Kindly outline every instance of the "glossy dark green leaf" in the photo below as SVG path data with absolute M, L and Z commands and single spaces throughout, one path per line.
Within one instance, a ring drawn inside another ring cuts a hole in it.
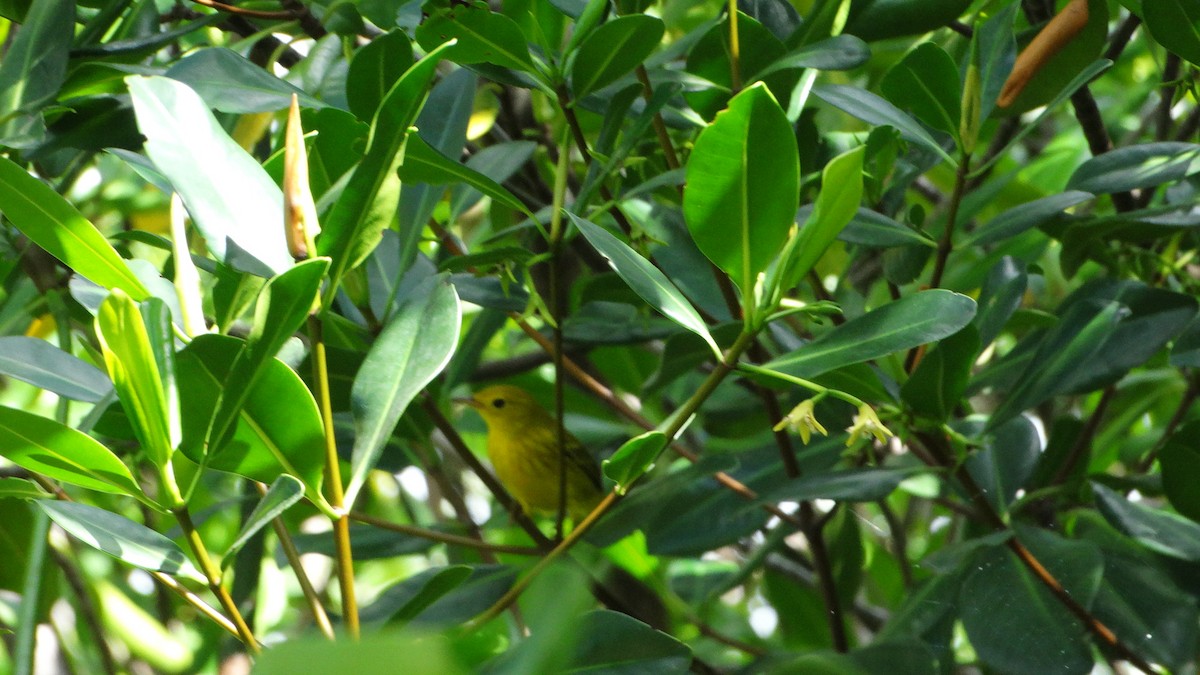
M 99 231 L 73 206 L 60 195 L 7 158 L 0 157 L 0 211 L 13 225 L 30 239 L 77 273 L 100 286 L 109 289 L 121 289 L 136 300 L 148 298 L 150 293 Z
M 636 480 L 652 467 L 659 454 L 666 448 L 669 440 L 663 433 L 656 431 L 648 431 L 627 441 L 608 459 L 603 462 L 603 471 L 606 476 L 614 481 L 620 494 L 624 494 Z
M 978 330 L 969 324 L 956 334 L 944 339 L 926 353 L 901 389 L 901 398 L 915 413 L 939 421 L 945 421 L 954 410 L 967 386 L 975 360 L 981 347 Z
M 1199 612 L 1193 595 L 1180 588 L 1158 559 L 1134 542 L 1114 531 L 1095 512 L 1083 512 L 1076 518 L 1075 529 L 1079 536 L 1099 544 L 1104 556 L 1104 578 L 1091 608 L 1094 615 L 1115 632 L 1117 636 L 1139 654 L 1166 665 L 1176 671 L 1194 659 Z
M 371 120 L 385 96 L 395 83 L 413 63 L 413 51 L 411 42 L 402 30 L 394 30 L 373 40 L 356 51 L 350 64 L 346 82 L 347 98 L 351 112 L 362 121 Z
M 1162 471 L 1163 487 L 1172 506 L 1179 513 L 1195 521 L 1200 522 L 1200 490 L 1195 489 L 1200 482 L 1200 451 L 1189 441 L 1196 438 L 1200 430 L 1200 423 L 1190 422 L 1177 430 L 1161 449 L 1158 456 Z
M 486 6 L 464 4 L 433 13 L 421 23 L 416 32 L 416 40 L 428 51 L 452 39 L 457 40 L 456 44 L 444 53 L 444 57 L 462 65 L 485 63 L 526 72 L 534 72 L 535 68 L 524 37 L 518 25 L 507 16 L 490 11 Z
M 245 520 L 237 536 L 224 554 L 224 563 L 231 563 L 236 555 L 248 541 L 272 520 L 280 515 L 304 496 L 305 486 L 299 479 L 284 473 L 277 478 L 257 504 L 252 512 Z
M 935 43 L 924 42 L 908 53 L 901 61 L 891 68 L 880 83 L 880 88 L 889 101 L 901 109 L 909 111 L 927 125 L 958 137 L 960 124 L 961 84 L 957 66 L 949 55 Z
M 41 108 L 55 98 L 66 77 L 69 53 L 73 34 L 75 11 L 75 3 L 67 0 L 44 0 L 32 4 L 22 24 L 8 46 L 0 66 L 0 110 L 4 111 L 0 126 L 0 144 L 11 147 L 26 147 L 40 140 L 44 132 Z
M 712 24 L 696 42 L 688 53 L 685 68 L 688 74 L 704 81 L 705 86 L 686 88 L 683 95 L 689 106 L 707 120 L 711 120 L 718 112 L 727 107 L 733 94 L 729 38 L 731 34 L 729 18 L 725 17 L 718 23 Z M 763 25 L 745 14 L 738 14 L 739 53 L 738 66 L 744 88 L 755 82 L 748 78 L 750 74 L 763 71 L 787 55 L 787 47 Z M 784 69 L 767 75 L 763 81 L 777 100 L 786 100 L 798 80 L 798 74 L 793 70 Z
M 81 541 L 130 565 L 146 570 L 162 572 L 169 575 L 202 582 L 206 579 L 177 545 L 161 534 L 115 513 L 81 503 L 52 500 L 41 500 L 36 503 L 64 530 Z
M 1029 202 L 1009 209 L 1001 213 L 973 232 L 961 246 L 981 245 L 994 243 L 1014 237 L 1019 234 L 1049 221 L 1066 209 L 1094 198 L 1093 193 L 1076 190 L 1069 191 Z
M 961 590 L 959 602 L 962 623 L 974 649 L 984 663 L 1002 672 L 1025 673 L 1041 672 L 1086 673 L 1093 668 L 1093 658 L 1082 626 L 1048 590 L 1018 560 L 1006 547 L 992 547 L 977 553 Z
M 1154 39 L 1167 49 L 1194 64 L 1200 64 L 1200 6 L 1186 0 L 1152 0 L 1142 3 L 1142 18 Z
M 439 599 L 465 582 L 471 575 L 472 569 L 465 565 L 453 565 L 449 566 L 432 568 L 416 574 L 385 590 L 375 602 L 363 610 L 362 620 L 369 623 L 384 622 L 399 625 L 406 623 L 426 609 Z
M 142 307 L 120 290 L 115 290 L 105 299 L 96 316 L 95 328 L 103 353 L 106 366 L 123 407 L 148 458 L 159 467 L 166 467 L 180 440 L 179 395 L 175 381 L 173 336 L 171 332 L 169 314 L 161 300 L 152 298 Z
M 146 137 L 146 153 L 179 194 L 214 257 L 236 268 L 263 276 L 288 269 L 293 264 L 284 240 L 282 192 L 253 157 L 240 147 L 222 128 L 198 94 L 185 84 L 166 77 L 130 76 L 127 80 L 140 130 Z M 222 167 L 218 173 L 211 167 Z
M 872 2 L 855 2 L 851 4 L 850 16 L 844 32 L 872 41 L 907 35 L 919 35 L 945 26 L 959 17 L 971 5 L 970 0 L 876 0 Z
M 1021 304 L 1027 285 L 1028 278 L 1023 268 L 1013 258 L 1006 256 L 997 263 L 989 273 L 982 287 L 978 302 L 979 307 L 974 323 L 978 327 L 981 346 L 987 346 L 998 336 L 1006 323 Z
M 304 481 L 306 497 L 328 513 L 332 512 L 320 493 L 324 472 L 324 431 L 315 400 L 297 374 L 274 357 L 263 365 L 255 383 L 249 389 L 227 440 L 204 450 L 211 419 L 220 404 L 226 388 L 238 385 L 231 378 L 234 365 L 244 349 L 242 341 L 228 336 L 204 335 L 196 337 L 177 357 L 178 380 L 187 397 L 187 403 L 183 408 L 181 452 L 191 460 L 217 470 L 231 472 L 268 484 L 273 483 L 284 473 Z
M 579 99 L 610 84 L 631 71 L 657 48 L 665 29 L 660 19 L 644 14 L 637 14 L 615 18 L 604 23 L 580 43 L 571 71 L 572 92 Z
M 333 258 L 328 294 L 334 293 L 347 272 L 361 263 L 380 242 L 383 230 L 394 220 L 400 197 L 400 181 L 397 170 L 403 160 L 405 144 L 410 127 L 420 111 L 428 94 L 428 87 L 447 48 L 444 44 L 432 51 L 405 72 L 385 96 L 372 122 L 366 154 L 360 164 L 355 168 L 337 201 L 322 223 L 322 231 L 318 239 L 318 251 Z
M 783 292 L 799 283 L 808 273 L 854 217 L 862 200 L 863 183 L 862 168 L 866 146 L 859 146 L 830 160 L 822 171 L 822 188 L 809 215 L 780 256 L 780 274 L 774 291 Z
M 752 291 L 755 278 L 777 255 L 791 229 L 798 202 L 799 163 L 795 136 L 781 108 L 764 86 L 758 83 L 731 99 L 729 106 L 698 137 L 689 161 L 683 208 L 688 227 L 699 249 L 713 262 L 732 277 L 746 295 Z
M 129 470 L 120 459 L 107 448 L 86 434 L 49 419 L 16 409 L 0 406 L 0 456 L 25 469 L 65 482 L 101 492 L 141 496 L 141 490 Z
M 0 337 L 0 373 L 23 381 L 71 399 L 95 403 L 100 401 L 112 391 L 112 383 L 104 372 L 92 365 L 52 345 L 44 340 L 22 336 Z
M 1043 443 L 1038 431 L 1027 417 L 1020 416 L 1011 419 L 983 436 L 981 443 L 982 447 L 969 456 L 964 463 L 968 471 L 979 486 L 983 496 L 998 513 L 1005 513 L 1016 496 L 1026 487 L 1042 456 Z M 970 423 L 966 429 L 978 435 L 981 425 Z
M 680 672 L 687 669 L 692 658 L 691 649 L 674 638 L 624 614 L 608 610 L 594 610 L 579 617 L 575 633 L 579 636 L 571 657 L 565 667 L 566 673 L 592 670 L 619 675 L 653 672 Z
M 1194 562 L 1200 561 L 1200 525 L 1177 514 L 1130 501 L 1116 492 L 1096 482 L 1091 483 L 1099 511 L 1112 526 L 1133 538 L 1151 550 L 1166 556 Z
M 971 298 L 945 290 L 935 289 L 907 296 L 851 320 L 822 335 L 805 346 L 765 364 L 767 368 L 802 377 L 812 377 L 845 365 L 874 359 L 948 337 L 962 329 L 975 316 L 976 306 Z
M 410 138 L 406 147 L 403 163 L 399 168 L 399 174 L 402 180 L 435 184 L 469 185 L 499 203 L 526 214 L 530 219 L 534 217 L 527 207 L 508 190 L 494 180 L 462 163 L 452 160 L 433 148 L 418 136 Z
M 1110 193 L 1155 186 L 1165 183 L 1177 181 L 1200 171 L 1200 145 L 1177 142 L 1159 142 L 1135 145 L 1115 149 L 1086 161 L 1075 170 L 1067 184 L 1068 189 L 1086 191 L 1092 193 Z
M 378 458 L 402 413 L 426 385 L 446 366 L 457 345 L 461 311 L 458 295 L 446 277 L 439 275 L 421 284 L 397 310 L 369 352 L 354 382 L 351 404 L 355 423 L 355 438 L 345 502 L 352 503 Z
M 266 71 L 232 50 L 220 47 L 210 47 L 193 52 L 167 69 L 166 76 L 189 85 L 209 107 L 228 113 L 244 113 L 271 112 L 288 108 L 293 94 L 298 97 L 300 105 L 307 108 L 321 108 L 327 105 L 302 90 Z
M 873 125 L 889 125 L 898 130 L 903 138 L 932 150 L 952 166 L 957 164 L 933 137 L 913 118 L 886 100 L 865 90 L 847 85 L 831 85 L 820 85 L 813 89 L 813 94 L 826 102 L 863 121 Z
M 619 276 L 645 301 L 661 313 L 704 339 L 719 358 L 721 352 L 700 315 L 670 280 L 649 261 L 638 254 L 626 244 L 602 228 L 567 211 L 571 220 L 585 237 L 610 263 Z
M 760 80 L 778 71 L 795 68 L 812 68 L 818 70 L 850 70 L 866 63 L 870 56 L 870 51 L 865 42 L 856 37 L 848 35 L 838 35 L 816 43 L 808 44 L 790 52 L 751 77 L 752 81 Z
M 878 212 L 860 207 L 850 221 L 838 236 L 841 241 L 876 248 L 919 245 L 931 248 L 936 247 L 936 242 L 921 233 Z
M 806 501 L 814 499 L 826 499 L 853 502 L 864 501 L 871 502 L 883 499 L 893 492 L 902 481 L 925 469 L 919 467 L 906 469 L 866 467 L 818 474 L 807 474 L 792 480 L 776 489 L 760 496 L 759 503 L 775 503 L 781 501 Z
M 1099 352 L 1126 310 L 1118 303 L 1110 302 L 1102 306 L 1078 304 L 1064 315 L 1057 326 L 1042 339 L 1013 389 L 993 413 L 991 424 L 995 426 L 1029 408 L 1067 390 L 1069 379 Z

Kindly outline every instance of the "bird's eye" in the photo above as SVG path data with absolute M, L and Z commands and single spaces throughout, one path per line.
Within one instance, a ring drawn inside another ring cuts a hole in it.
M 505 399 L 499 398 L 495 398 L 492 402 L 493 407 L 499 409 L 504 407 L 506 403 Z

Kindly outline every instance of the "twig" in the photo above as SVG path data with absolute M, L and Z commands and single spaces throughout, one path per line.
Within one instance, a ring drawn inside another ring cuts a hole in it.
M 1200 378 L 1194 376 L 1188 377 L 1188 384 L 1175 411 L 1155 445 L 1143 460 L 1137 466 L 1138 473 L 1145 473 L 1152 467 L 1162 448 L 1172 436 L 1175 430 L 1182 421 L 1200 394 Z
M 349 515 L 352 520 L 368 524 L 379 528 L 450 545 L 466 547 L 481 551 L 528 556 L 536 556 L 544 552 L 541 548 L 490 543 L 477 539 L 399 523 L 395 523 L 360 512 L 352 511 Z
M 1052 477 L 1049 485 L 1054 486 L 1062 484 L 1071 474 L 1090 447 L 1095 434 L 1110 402 L 1115 395 L 1115 385 L 1110 385 L 1103 392 L 1095 408 L 1066 457 Z
M 286 20 L 290 20 L 298 18 L 294 12 L 290 11 L 268 11 L 247 9 L 224 3 L 217 0 L 191 0 L 192 2 L 209 8 L 228 13 L 252 18 Z

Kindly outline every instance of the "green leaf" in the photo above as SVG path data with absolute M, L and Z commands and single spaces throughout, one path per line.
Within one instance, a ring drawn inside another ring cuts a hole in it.
M 984 663 L 1002 672 L 1025 673 L 1087 673 L 1093 666 L 1093 658 L 1082 627 L 1057 599 L 1027 570 L 1006 547 L 994 547 L 980 551 L 974 559 L 959 596 L 961 619 L 972 645 Z
M 986 434 L 980 433 L 982 425 L 973 420 L 960 427 L 959 431 L 967 431 L 972 436 L 982 436 L 982 447 L 967 457 L 964 464 L 987 500 L 998 513 L 1005 514 L 1021 489 L 1025 488 L 1042 460 L 1043 439 L 1031 421 L 1022 415 L 1011 419 Z
M 1090 159 L 1077 168 L 1068 182 L 1069 189 L 1098 193 L 1110 193 L 1155 186 L 1169 182 L 1177 181 L 1200 171 L 1200 145 L 1176 142 L 1157 142 L 1118 148 Z
M 457 293 L 444 274 L 422 283 L 397 310 L 367 355 L 355 379 L 351 395 L 351 408 L 355 425 L 355 438 L 345 502 L 351 504 L 377 460 L 401 415 L 415 397 L 447 364 L 456 347 L 460 328 L 461 310 Z
M 574 643 L 559 672 L 582 672 L 591 671 L 623 675 L 633 675 L 639 673 L 666 673 L 686 671 L 692 658 L 691 648 L 673 638 L 625 614 L 607 610 L 593 610 L 579 617 L 570 628 L 569 635 L 574 638 Z
M 0 69 L 0 144 L 10 147 L 28 147 L 41 140 L 45 132 L 41 108 L 54 100 L 65 80 L 74 26 L 75 3 L 65 0 L 43 0 L 33 4 L 6 50 Z
M 101 402 L 112 390 L 112 382 L 104 373 L 94 366 L 52 345 L 44 340 L 22 336 L 0 337 L 0 373 L 18 379 L 68 398 L 93 403 Z
M 288 269 L 293 264 L 284 239 L 282 192 L 254 158 L 229 137 L 197 93 L 183 83 L 164 77 L 130 76 L 127 80 L 140 131 L 147 137 L 146 152 L 180 195 L 210 251 L 218 260 L 241 270 L 264 276 Z
M 936 242 L 912 228 L 876 211 L 860 207 L 838 237 L 842 241 L 872 248 L 885 248 L 918 245 L 933 248 L 937 246 Z M 804 213 L 804 206 L 800 211 Z
M 1174 53 L 1193 64 L 1200 64 L 1200 6 L 1184 0 L 1153 0 L 1142 4 L 1142 18 L 1154 39 L 1169 51 Z
M 1073 306 L 1061 319 L 1058 325 L 1041 341 L 1033 358 L 1012 390 L 993 413 L 990 424 L 994 426 L 1066 390 L 1068 379 L 1089 360 L 1096 355 L 1121 318 L 1123 308 L 1119 303 L 1110 302 L 1097 311 L 1097 307 L 1083 304 Z
M 382 239 L 382 232 L 394 220 L 400 197 L 400 181 L 397 170 L 403 161 L 405 145 L 409 129 L 427 98 L 429 85 L 436 72 L 436 67 L 450 46 L 443 45 L 428 53 L 425 57 L 407 70 L 389 91 L 380 105 L 372 122 L 366 154 L 361 162 L 354 170 L 341 194 L 322 224 L 322 230 L 317 241 L 320 254 L 330 256 L 334 260 L 324 305 L 328 306 L 342 279 L 349 270 L 361 264 Z
M 472 574 L 472 568 L 465 565 L 452 565 L 428 569 L 413 575 L 383 591 L 375 602 L 363 609 L 361 619 L 367 623 L 386 623 L 390 625 L 402 625 L 410 621 L 443 597 L 466 582 Z
M 980 349 L 979 331 L 969 324 L 959 332 L 943 340 L 927 352 L 901 389 L 901 399 L 917 414 L 938 421 L 945 421 L 959 404 L 968 383 L 974 363 Z
M 304 481 L 306 497 L 328 515 L 334 513 L 320 493 L 324 475 L 325 451 L 324 430 L 315 400 L 297 374 L 277 359 L 268 359 L 249 391 L 226 441 L 204 449 L 210 422 L 224 395 L 225 387 L 245 386 L 231 378 L 232 369 L 243 349 L 243 342 L 233 337 L 211 334 L 197 337 L 177 355 L 178 382 L 187 394 L 187 403 L 182 410 L 182 440 L 180 449 L 189 459 L 212 469 L 234 473 L 265 483 L 273 483 L 284 473 Z
M 863 188 L 862 169 L 866 146 L 859 146 L 830 160 L 822 171 L 822 188 L 808 218 L 800 228 L 780 257 L 783 271 L 776 287 L 777 293 L 782 293 L 794 287 L 813 267 L 824 253 L 856 215 L 861 201 Z
M 0 499 L 8 498 L 12 498 L 24 500 L 51 498 L 51 495 L 42 489 L 35 483 L 31 481 L 18 478 L 9 478 L 0 478 Z
M 850 70 L 866 63 L 870 57 L 869 47 L 859 38 L 849 35 L 839 35 L 814 43 L 804 45 L 786 55 L 752 76 L 749 81 L 760 81 L 769 75 L 782 70 L 797 68 L 810 68 L 818 70 Z
M 960 124 L 962 88 L 957 67 L 951 57 L 935 43 L 926 42 L 919 45 L 888 71 L 880 84 L 880 88 L 889 101 L 901 109 L 909 111 L 925 124 L 958 137 Z
M 1192 421 L 1177 429 L 1171 437 L 1161 449 L 1158 456 L 1161 467 L 1163 487 L 1170 502 L 1176 511 L 1196 522 L 1200 522 L 1200 490 L 1195 489 L 1200 483 L 1200 450 L 1188 441 L 1197 438 L 1200 431 L 1200 422 Z
M 106 289 L 121 289 L 135 299 L 144 300 L 151 294 L 99 231 L 73 206 L 62 197 L 7 158 L 0 157 L 0 210 L 11 223 L 31 240 L 80 275 Z
M 722 353 L 700 315 L 669 279 L 652 264 L 619 239 L 602 228 L 567 211 L 571 220 L 597 251 L 607 258 L 615 271 L 640 297 L 657 310 L 705 340 L 719 359 Z
M 584 39 L 575 55 L 571 73 L 571 82 L 574 95 L 577 100 L 606 86 L 631 71 L 651 54 L 659 45 L 665 29 L 662 20 L 643 14 L 634 14 L 613 19 L 604 23 Z
M 1069 191 L 1028 202 L 1004 211 L 976 230 L 972 234 L 961 246 L 984 245 L 1009 239 L 1032 228 L 1037 227 L 1059 215 L 1063 210 L 1094 198 L 1093 193 L 1076 190 Z
M 687 186 L 684 193 L 683 208 L 688 228 L 700 250 L 714 263 L 733 278 L 747 296 L 753 292 L 756 276 L 770 264 L 783 244 L 792 226 L 798 202 L 799 161 L 795 135 L 782 110 L 763 84 L 756 84 L 738 94 L 698 137 L 687 167 Z
M 1099 483 L 1093 481 L 1091 485 L 1096 498 L 1096 504 L 1100 512 L 1111 525 L 1153 551 L 1169 557 L 1194 562 L 1200 561 L 1200 525 L 1182 516 L 1142 504 L 1131 502 L 1119 494 Z
M 1178 672 L 1194 659 L 1194 647 L 1197 639 L 1198 611 L 1194 596 L 1180 587 L 1162 562 L 1143 548 L 1106 525 L 1099 514 L 1089 511 L 1077 514 L 1074 530 L 1078 536 L 1099 545 L 1104 556 L 1104 578 L 1091 608 L 1091 612 L 1137 653 L 1164 664 L 1174 672 Z
M 203 582 L 205 578 L 177 545 L 163 535 L 124 517 L 106 510 L 80 503 L 50 500 L 41 500 L 36 503 L 64 530 L 81 541 L 130 565 L 149 571 L 157 571 L 173 576 Z
M 225 553 L 222 566 L 230 564 L 244 545 L 257 533 L 304 496 L 305 486 L 299 479 L 284 473 L 277 478 L 243 523 L 240 531 Z
M 948 337 L 962 329 L 974 316 L 976 309 L 974 301 L 965 296 L 942 289 L 933 289 L 904 297 L 847 322 L 794 351 L 765 364 L 766 368 L 801 377 L 812 377 L 845 365 L 874 359 Z
M 923 146 L 933 151 L 953 167 L 958 164 L 925 129 L 914 119 L 886 100 L 861 88 L 845 85 L 823 85 L 814 88 L 812 93 L 826 102 L 871 125 L 888 125 L 894 127 L 905 139 Z
M 291 675 L 302 672 L 343 672 L 349 664 L 356 675 L 390 675 L 396 673 L 398 661 L 402 657 L 406 675 L 468 675 L 472 670 L 463 666 L 461 656 L 455 651 L 463 650 L 450 642 L 410 631 L 385 630 L 365 635 L 356 642 L 306 639 L 288 640 L 266 651 L 256 660 L 254 671 L 257 675 Z
M 660 431 L 648 431 L 633 438 L 626 442 L 608 459 L 603 462 L 604 475 L 616 482 L 618 493 L 624 495 L 635 481 L 650 469 L 660 453 L 665 449 L 670 440 Z
M 416 39 L 423 48 L 430 50 L 450 40 L 458 40 L 455 44 L 443 56 L 461 65 L 484 63 L 526 72 L 536 72 L 524 37 L 518 25 L 511 18 L 476 5 L 462 5 L 433 13 L 420 24 L 416 31 Z
M 703 81 L 703 86 L 687 88 L 683 95 L 689 106 L 706 120 L 710 120 L 721 110 L 727 107 L 734 92 L 731 80 L 730 37 L 732 33 L 729 18 L 725 16 L 720 22 L 706 25 L 707 29 L 688 52 L 685 69 L 688 74 Z M 737 21 L 739 44 L 738 68 L 743 75 L 742 87 L 748 87 L 755 82 L 744 77 L 748 73 L 760 72 L 787 55 L 787 49 L 779 39 L 752 17 L 739 12 Z M 791 93 L 800 76 L 793 70 L 786 69 L 766 76 L 764 82 L 777 100 L 784 99 Z M 665 51 L 655 56 L 655 60 L 664 56 Z
M 101 492 L 139 496 L 142 492 L 129 470 L 117 456 L 100 443 L 83 433 L 54 421 L 34 414 L 11 408 L 0 406 L 0 455 L 22 468 L 65 482 Z
M 313 308 L 325 274 L 329 267 L 329 260 L 325 258 L 312 258 L 296 265 L 291 269 L 268 280 L 259 294 L 255 309 L 253 326 L 244 346 L 230 371 L 220 406 L 213 418 L 207 441 L 210 445 L 223 443 L 244 403 L 259 376 L 284 345 L 304 323 Z
M 1000 333 L 1006 323 L 1021 304 L 1027 287 L 1028 279 L 1023 266 L 1019 266 L 1012 257 L 1005 256 L 992 268 L 982 286 L 978 301 L 978 309 L 974 323 L 978 327 L 981 347 L 990 345 Z
M 232 50 L 220 47 L 210 47 L 197 50 L 177 62 L 165 71 L 165 76 L 186 84 L 198 94 L 209 107 L 228 113 L 246 113 L 271 112 L 288 108 L 293 95 L 297 96 L 300 105 L 306 108 L 322 108 L 327 106 L 304 91 L 273 75 Z
M 519 211 L 533 218 L 527 207 L 501 186 L 499 191 L 491 187 L 509 179 L 532 158 L 538 146 L 534 141 L 511 141 L 489 146 L 473 153 L 466 163 L 466 167 L 491 182 L 480 185 L 474 184 L 472 176 L 466 176 L 450 188 L 450 208 L 451 218 L 455 219 L 478 202 L 484 194 L 494 201 Z
M 347 100 L 351 112 L 360 120 L 369 120 L 373 118 L 380 104 L 395 83 L 413 63 L 413 51 L 411 42 L 403 30 L 395 30 L 374 39 L 356 51 L 350 63 L 346 84 Z
M 898 487 L 901 482 L 915 474 L 927 470 L 923 467 L 899 468 L 885 468 L 866 467 L 854 469 L 804 475 L 760 496 L 756 503 L 775 503 L 781 501 L 805 501 L 815 499 L 825 499 L 854 502 L 861 501 L 877 501 L 886 497 Z
M 169 313 L 164 303 L 156 298 L 150 298 L 142 307 L 122 291 L 114 290 L 103 302 L 95 317 L 95 328 L 103 353 L 105 363 L 123 408 L 148 459 L 159 467 L 167 466 L 180 440 L 179 396 L 175 380 L 174 357 L 174 342 Z
M 399 177 L 404 181 L 437 184 L 464 184 L 472 187 L 499 203 L 521 212 L 531 218 L 535 217 L 521 201 L 499 183 L 463 164 L 447 157 L 432 147 L 418 136 L 411 136 L 407 144 L 403 163 L 399 168 Z

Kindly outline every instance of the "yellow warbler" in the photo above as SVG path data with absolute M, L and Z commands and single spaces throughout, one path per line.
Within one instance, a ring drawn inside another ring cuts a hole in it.
M 461 400 L 478 411 L 488 426 L 487 451 L 498 478 L 526 511 L 557 512 L 559 506 L 560 458 L 565 454 L 566 462 L 567 509 L 570 516 L 577 522 L 591 511 L 603 496 L 599 468 L 594 459 L 574 436 L 567 433 L 565 453 L 558 451 L 556 420 L 527 392 L 512 385 L 493 385 L 476 392 L 473 397 Z

